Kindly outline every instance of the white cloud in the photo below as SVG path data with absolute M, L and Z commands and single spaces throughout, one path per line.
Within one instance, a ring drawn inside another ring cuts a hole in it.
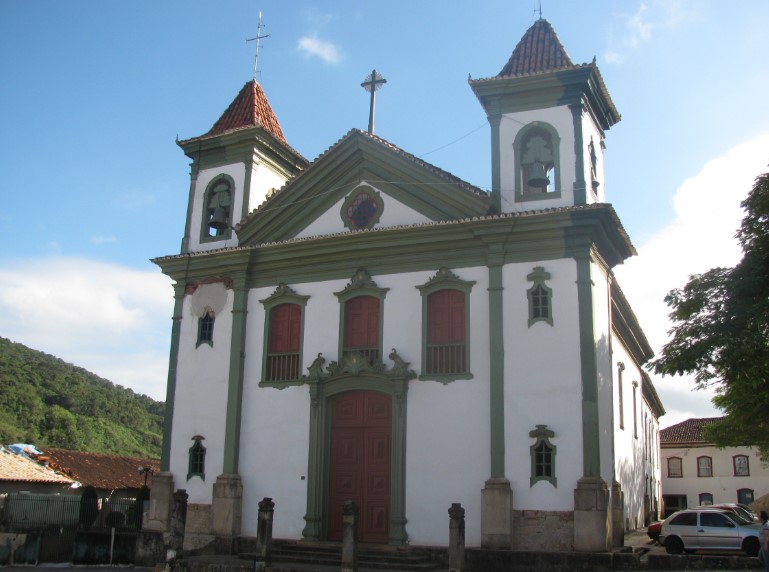
M 96 235 L 98 236 L 91 236 L 90 240 L 93 244 L 98 245 L 117 241 L 117 238 L 114 236 L 110 236 Z
M 650 3 L 646 2 L 640 2 L 637 10 L 633 13 L 619 15 L 619 31 L 613 25 L 609 31 L 609 46 L 603 54 L 603 58 L 607 63 L 622 64 L 627 53 L 638 49 L 644 44 L 650 41 L 657 30 L 676 26 L 684 17 L 686 12 L 681 2 L 674 0 L 655 0 Z
M 299 39 L 297 48 L 301 52 L 308 56 L 313 56 L 321 58 L 324 62 L 332 64 L 338 63 L 342 58 L 340 50 L 331 42 L 321 40 L 316 37 L 305 36 Z
M 690 275 L 701 273 L 718 266 L 733 266 L 741 259 L 741 251 L 734 236 L 744 214 L 740 204 L 754 184 L 756 176 L 767 171 L 769 137 L 767 133 L 735 147 L 722 156 L 708 162 L 697 175 L 684 181 L 673 196 L 674 220 L 637 248 L 639 255 L 614 270 L 620 283 L 657 355 L 668 338 L 667 332 L 672 326 L 667 317 L 670 310 L 664 303 L 664 297 L 671 289 L 684 287 Z M 691 377 L 654 379 L 668 413 L 661 421 L 665 427 L 691 417 L 706 417 L 720 414 L 710 403 L 713 391 L 699 391 L 692 393 L 694 383 Z
M 34 349 L 49 353 L 119 384 L 161 400 L 165 399 L 165 387 L 173 298 L 170 280 L 157 270 L 143 271 L 92 260 L 60 257 L 50 257 L 7 264 L 0 268 L 0 335 Z

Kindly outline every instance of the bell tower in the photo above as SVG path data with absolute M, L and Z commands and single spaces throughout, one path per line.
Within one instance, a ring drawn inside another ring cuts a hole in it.
M 494 204 L 500 212 L 516 212 L 605 202 L 604 169 L 604 132 L 620 120 L 595 62 L 579 65 L 572 62 L 549 22 L 540 18 L 526 32 L 498 76 L 468 81 L 487 114 L 491 127 L 492 171 L 492 196 Z
M 302 156 L 288 145 L 275 115 L 260 84 L 254 80 L 247 82 L 226 110 L 206 134 L 177 142 L 191 161 L 191 180 L 184 236 L 180 252 L 203 251 L 238 245 L 237 226 L 249 213 L 263 202 L 272 191 L 279 189 L 309 163 Z

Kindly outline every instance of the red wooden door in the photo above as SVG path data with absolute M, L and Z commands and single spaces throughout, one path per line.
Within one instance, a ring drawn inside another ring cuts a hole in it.
M 359 506 L 358 541 L 387 543 L 389 531 L 391 436 L 392 432 L 391 397 L 385 394 L 374 392 L 357 391 L 345 393 L 333 398 L 331 405 L 331 427 L 328 526 L 328 539 L 333 540 L 342 540 L 342 508 L 346 500 L 352 500 Z

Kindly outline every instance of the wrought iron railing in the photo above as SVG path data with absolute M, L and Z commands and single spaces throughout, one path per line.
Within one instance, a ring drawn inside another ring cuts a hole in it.
M 428 374 L 458 374 L 467 372 L 466 361 L 466 347 L 464 343 L 450 344 L 427 344 L 427 360 L 426 369 Z

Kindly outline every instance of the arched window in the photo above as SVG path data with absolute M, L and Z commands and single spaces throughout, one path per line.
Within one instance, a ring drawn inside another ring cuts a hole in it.
M 541 425 L 537 424 L 535 430 L 529 432 L 530 437 L 535 438 L 536 442 L 530 447 L 531 465 L 531 469 L 530 486 L 541 480 L 549 481 L 553 486 L 557 486 L 557 481 L 555 469 L 555 462 L 556 448 L 549 440 L 554 437 L 554 432 L 548 429 L 546 425 Z
M 189 459 L 187 481 L 194 476 L 199 476 L 203 481 L 205 477 L 205 461 L 206 449 L 202 444 L 203 437 L 199 435 L 195 435 L 192 439 L 193 443 L 189 450 Z
M 550 279 L 550 274 L 544 271 L 544 267 L 535 267 L 532 272 L 527 275 L 527 280 L 532 281 L 534 285 L 527 291 L 527 295 L 529 306 L 529 314 L 528 327 L 539 321 L 543 321 L 552 326 L 553 325 L 552 308 L 552 290 L 546 285 L 545 281 Z
M 748 456 L 744 455 L 737 455 L 733 457 L 734 476 L 750 476 L 749 465 L 749 460 Z
M 560 196 L 559 146 L 560 140 L 556 130 L 551 126 L 542 122 L 535 122 L 523 128 L 518 134 L 514 143 L 516 163 L 516 200 L 535 200 Z
M 203 218 L 201 232 L 201 242 L 224 239 L 231 237 L 233 190 L 233 183 L 231 178 L 221 174 L 211 182 L 205 192 L 204 199 Z
M 679 457 L 672 457 L 667 459 L 668 471 L 668 478 L 679 478 L 683 477 L 682 470 L 682 459 Z
M 754 503 L 754 492 L 752 489 L 744 488 L 738 490 L 737 493 L 738 503 L 748 505 Z
M 713 477 L 712 462 L 712 458 L 708 456 L 702 456 L 697 458 L 698 477 Z
M 704 506 L 709 506 L 713 504 L 713 495 L 710 493 L 700 493 L 699 496 L 699 505 Z
M 198 333 L 197 346 L 204 344 L 213 345 L 213 336 L 215 317 L 213 310 L 209 308 L 203 316 L 198 319 Z

